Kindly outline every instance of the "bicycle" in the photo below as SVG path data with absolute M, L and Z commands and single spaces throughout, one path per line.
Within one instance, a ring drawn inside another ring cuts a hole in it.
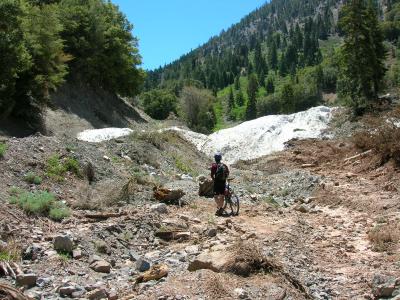
M 225 189 L 224 202 L 225 202 L 223 208 L 225 212 L 229 205 L 229 207 L 231 212 L 230 215 L 235 216 L 239 214 L 240 203 L 239 205 L 239 198 L 235 193 L 233 189 L 230 185 L 230 182 L 234 180 L 234 178 L 228 178 L 227 182 L 228 182 Z

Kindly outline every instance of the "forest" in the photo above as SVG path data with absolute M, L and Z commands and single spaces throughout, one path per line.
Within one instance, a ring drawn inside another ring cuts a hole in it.
M 132 97 L 139 93 L 145 76 L 144 70 L 140 70 L 141 58 L 138 52 L 137 40 L 132 34 L 133 26 L 119 10 L 117 6 L 108 1 L 94 0 L 1 0 L 0 8 L 0 119 L 12 116 L 28 120 L 36 127 L 44 108 L 49 104 L 51 94 L 66 81 L 76 81 L 94 88 L 100 88 L 123 96 Z
M 210 91 L 214 97 L 211 101 L 213 118 L 213 130 L 221 129 L 235 122 L 253 119 L 263 115 L 297 112 L 326 102 L 326 98 L 338 95 L 334 102 L 352 107 L 356 115 L 364 113 L 377 98 L 379 93 L 398 86 L 397 42 L 400 28 L 399 22 L 400 4 L 396 1 L 375 1 L 357 0 L 347 1 L 345 5 L 340 1 L 273 0 L 242 19 L 241 21 L 200 47 L 183 56 L 175 62 L 148 72 L 142 99 L 147 99 L 150 92 L 154 101 L 142 101 L 146 111 L 155 118 L 164 119 L 168 114 L 159 115 L 150 108 L 154 102 L 162 103 L 163 95 L 167 95 L 173 99 L 170 111 L 175 113 L 181 106 L 183 99 L 180 95 L 183 88 L 189 86 Z M 211 131 L 200 124 L 191 127 L 204 132 Z M 204 125 L 209 125 L 210 119 Z
M 0 7 L 0 119 L 12 116 L 29 120 L 32 124 L 39 122 L 41 114 L 50 101 L 51 94 L 67 81 L 78 82 L 94 89 L 102 89 L 129 99 L 138 104 L 153 118 L 163 120 L 174 114 L 184 120 L 189 127 L 197 131 L 207 133 L 264 115 L 297 112 L 322 103 L 349 105 L 356 115 L 367 111 L 382 92 L 398 88 L 400 78 L 397 55 L 400 30 L 400 3 L 396 0 L 353 0 L 344 2 L 337 0 L 273 0 L 246 16 L 241 21 L 203 45 L 169 64 L 154 70 L 142 71 L 137 39 L 133 34 L 133 26 L 115 4 L 104 0 L 2 0 Z

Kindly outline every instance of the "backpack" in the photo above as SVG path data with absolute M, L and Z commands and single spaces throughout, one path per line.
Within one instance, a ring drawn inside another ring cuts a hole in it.
M 219 181 L 225 181 L 227 178 L 228 170 L 226 165 L 222 163 L 218 163 L 220 164 L 217 164 L 217 169 L 215 175 L 215 179 Z

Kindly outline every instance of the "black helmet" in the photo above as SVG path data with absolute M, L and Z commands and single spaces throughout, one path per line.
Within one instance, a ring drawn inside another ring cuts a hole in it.
M 215 153 L 214 158 L 216 162 L 220 162 L 222 159 L 222 154 L 220 152 L 216 152 L 218 153 Z

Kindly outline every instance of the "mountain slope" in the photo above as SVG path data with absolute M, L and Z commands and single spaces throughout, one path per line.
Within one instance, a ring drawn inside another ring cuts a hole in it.
M 219 35 L 210 39 L 207 43 L 183 56 L 176 61 L 164 67 L 149 72 L 146 87 L 150 89 L 162 85 L 167 86 L 169 81 L 179 81 L 191 79 L 198 80 L 206 87 L 210 89 L 220 89 L 233 82 L 234 77 L 249 69 L 251 65 L 259 65 L 249 55 L 252 51 L 256 51 L 261 45 L 262 51 L 262 58 L 265 62 L 264 70 L 257 71 L 267 73 L 268 69 L 277 69 L 278 66 L 272 52 L 276 47 L 280 56 L 290 49 L 290 44 L 295 43 L 298 51 L 302 48 L 311 48 L 304 43 L 317 39 L 327 39 L 328 35 L 337 32 L 336 25 L 338 13 L 338 8 L 342 1 L 338 0 L 314 0 L 310 1 L 302 0 L 273 0 L 246 16 L 241 21 Z M 300 36 L 306 31 L 309 41 Z

